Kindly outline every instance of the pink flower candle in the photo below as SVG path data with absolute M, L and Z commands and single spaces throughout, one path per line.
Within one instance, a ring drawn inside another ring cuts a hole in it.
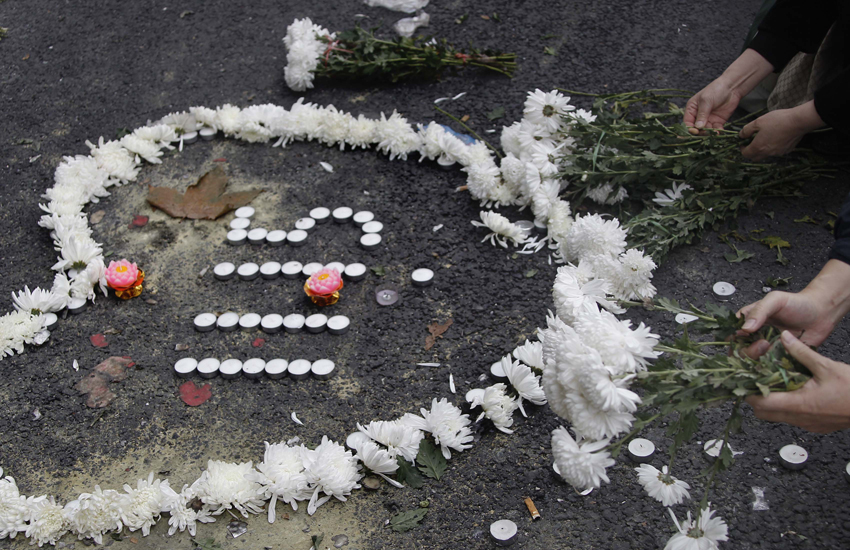
M 338 270 L 326 268 L 313 273 L 304 285 L 305 292 L 315 304 L 322 306 L 331 305 L 335 304 L 339 298 L 339 291 L 343 286 L 343 282 Z
M 117 292 L 115 295 L 123 299 L 127 299 L 138 296 L 142 291 L 142 285 L 144 278 L 144 272 L 138 268 L 137 263 L 132 263 L 125 259 L 117 261 L 111 261 L 106 271 L 105 276 L 108 286 Z

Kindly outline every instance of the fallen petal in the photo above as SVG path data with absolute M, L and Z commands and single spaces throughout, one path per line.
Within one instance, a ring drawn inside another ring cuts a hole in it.
M 105 336 L 102 334 L 95 334 L 90 337 L 90 341 L 93 346 L 101 348 L 109 346 Z
M 189 406 L 199 406 L 211 398 L 211 385 L 207 383 L 200 387 L 196 386 L 193 381 L 187 381 L 180 386 L 179 389 L 181 400 Z
M 319 163 L 323 169 L 332 174 L 334 170 L 332 165 L 326 162 L 321 162 Z
M 291 414 L 291 420 L 300 425 L 304 425 L 303 422 L 298 419 L 294 410 Z

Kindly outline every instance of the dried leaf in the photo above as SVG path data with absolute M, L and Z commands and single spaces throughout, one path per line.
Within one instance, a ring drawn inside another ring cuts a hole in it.
M 188 381 L 179 386 L 180 397 L 183 402 L 190 406 L 199 406 L 211 398 L 211 385 L 208 383 L 200 387 L 196 386 L 193 381 Z
M 217 167 L 199 179 L 197 183 L 189 186 L 184 194 L 170 188 L 150 186 L 147 199 L 150 204 L 162 210 L 174 218 L 205 219 L 215 219 L 232 210 L 250 203 L 263 190 L 253 190 L 231 193 L 225 193 L 227 182 L 227 177 L 222 167 Z
M 430 334 L 426 339 L 425 350 L 430 350 L 436 342 L 436 339 L 444 334 L 453 323 L 453 319 L 449 318 L 444 324 L 436 323 L 431 324 L 427 327 Z
M 90 408 L 104 408 L 117 398 L 117 396 L 105 386 L 99 386 L 89 393 L 86 405 Z
M 95 367 L 94 371 L 107 377 L 108 381 L 115 382 L 121 381 L 127 378 L 128 369 L 132 367 L 135 363 L 128 357 L 120 357 L 114 356 L 106 359 Z

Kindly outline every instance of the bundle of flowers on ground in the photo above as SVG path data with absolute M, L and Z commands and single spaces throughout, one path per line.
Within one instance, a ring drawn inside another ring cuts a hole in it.
M 552 410 L 570 423 L 574 436 L 561 426 L 552 433 L 552 449 L 558 474 L 579 491 L 597 488 L 609 481 L 606 473 L 623 444 L 651 423 L 664 417 L 672 440 L 669 465 L 660 470 L 646 464 L 637 469 L 639 479 L 649 495 L 668 507 L 690 498 L 689 485 L 671 475 L 678 448 L 693 436 L 699 425 L 698 411 L 704 406 L 732 402 L 732 411 L 722 436 L 719 457 L 711 466 L 698 520 L 676 521 L 678 531 L 667 548 L 678 548 L 679 538 L 701 539 L 704 543 L 726 540 L 726 526 L 708 507 L 708 493 L 718 472 L 732 464 L 733 454 L 728 443 L 730 435 L 741 427 L 741 417 L 738 406 L 746 396 L 799 389 L 811 374 L 788 355 L 771 328 L 749 337 L 734 339 L 744 321 L 722 307 L 708 306 L 705 311 L 662 298 L 641 302 L 613 301 L 609 281 L 593 277 L 584 262 L 559 268 L 553 289 L 556 314 L 549 313 L 547 327 L 538 329 L 539 341 L 514 350 L 514 356 L 542 373 L 543 390 Z M 694 320 L 684 326 L 684 334 L 672 343 L 661 343 L 644 323 L 632 328 L 630 321 L 616 318 L 625 304 L 692 316 Z M 741 352 L 745 347 L 761 337 L 771 342 L 770 351 L 755 361 Z M 691 339 L 691 333 L 709 337 L 703 340 Z
M 287 85 L 292 89 L 300 92 L 313 87 L 315 77 L 342 80 L 376 80 L 396 82 L 406 80 L 438 80 L 447 69 L 459 69 L 467 67 L 476 67 L 511 76 L 516 67 L 516 55 L 489 50 L 480 51 L 475 49 L 465 53 L 444 41 L 417 39 L 406 37 L 389 40 L 378 39 L 375 35 L 376 29 L 367 30 L 358 26 L 342 32 L 334 33 L 313 23 L 309 18 L 295 20 L 287 29 L 287 33 L 283 40 L 287 48 L 287 64 L 284 74 Z

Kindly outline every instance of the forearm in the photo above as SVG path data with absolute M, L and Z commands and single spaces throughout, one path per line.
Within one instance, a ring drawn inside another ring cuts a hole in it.
M 744 96 L 754 89 L 759 82 L 772 73 L 774 69 L 772 64 L 760 54 L 749 47 L 731 64 L 718 79 L 724 83 L 734 93 L 740 98 Z
M 819 273 L 801 293 L 820 304 L 834 326 L 850 311 L 850 265 L 842 261 L 833 259 L 828 261 Z

